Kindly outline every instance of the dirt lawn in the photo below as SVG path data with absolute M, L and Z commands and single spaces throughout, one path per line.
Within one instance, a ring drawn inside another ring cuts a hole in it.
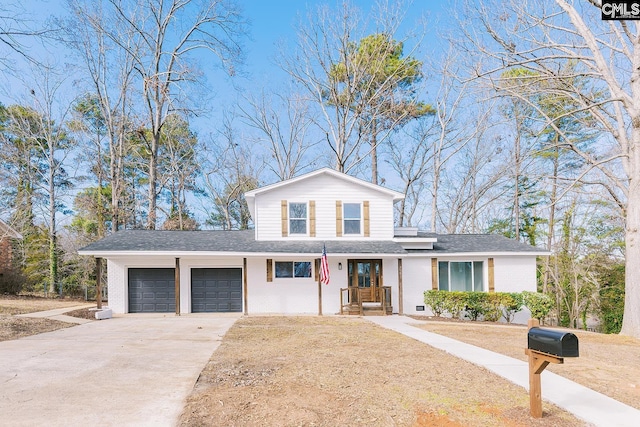
M 576 358 L 565 358 L 563 365 L 549 364 L 548 370 L 613 398 L 635 408 L 640 409 L 640 340 L 626 336 L 610 335 L 567 329 L 578 337 L 580 357 Z M 528 360 L 523 350 L 527 345 L 527 327 L 518 325 L 504 325 L 488 323 L 431 321 L 421 327 L 425 330 L 443 335 L 524 361 Z
M 310 316 L 306 317 L 242 317 L 228 333 L 202 373 L 185 407 L 180 423 L 184 426 L 216 425 L 235 426 L 480 426 L 491 425 L 514 426 L 580 426 L 584 423 L 560 409 L 544 401 L 544 416 L 540 421 L 530 417 L 528 395 L 525 390 L 481 368 L 359 318 Z M 580 358 L 565 359 L 565 365 L 551 365 L 548 369 L 640 409 L 640 340 L 627 337 L 572 331 L 578 335 L 580 342 Z M 424 329 L 524 360 L 526 327 L 486 323 L 427 321 Z M 49 319 L 34 319 L 13 317 L 18 314 L 79 305 L 84 301 L 0 296 L 0 342 L 74 325 Z M 91 317 L 86 308 L 70 314 L 80 317 Z
M 584 424 L 565 411 L 545 402 L 543 419 L 534 419 L 529 416 L 529 396 L 525 390 L 481 368 L 397 333 L 379 327 L 361 318 L 335 317 L 250 317 L 240 318 L 229 331 L 203 371 L 186 405 L 180 421 L 181 426 L 486 426 L 580 426 Z
M 0 341 L 10 340 L 73 326 L 73 324 L 50 319 L 30 318 L 15 317 L 16 314 L 22 314 L 74 306 L 80 305 L 86 302 L 81 300 L 69 299 L 53 299 L 21 296 L 17 297 L 2 295 L 0 298 Z

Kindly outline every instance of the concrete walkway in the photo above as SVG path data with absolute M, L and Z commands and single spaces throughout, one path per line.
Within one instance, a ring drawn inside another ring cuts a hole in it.
M 208 314 L 204 315 L 191 314 L 178 317 L 172 314 L 118 316 L 107 320 L 95 321 L 51 332 L 0 343 L 0 426 L 174 426 L 199 375 L 227 331 L 240 316 Z M 49 313 L 39 316 L 54 318 L 65 314 Z
M 14 315 L 14 317 L 37 318 L 48 318 L 65 322 L 69 323 L 82 324 L 87 323 L 92 321 L 91 319 L 87 319 L 81 318 L 65 315 L 65 313 L 76 310 L 84 308 L 94 307 L 97 305 L 94 303 L 92 304 L 85 304 L 81 305 L 50 310 L 31 313 L 21 314 Z
M 548 371 L 544 371 L 541 375 L 543 400 L 549 401 L 588 423 L 595 426 L 612 427 L 637 427 L 640 422 L 640 411 L 595 391 Z M 496 353 L 418 328 L 411 325 L 426 323 L 408 317 L 396 315 L 392 316 L 366 317 L 365 319 L 391 330 L 398 332 L 477 365 L 481 366 L 528 390 L 528 363 Z

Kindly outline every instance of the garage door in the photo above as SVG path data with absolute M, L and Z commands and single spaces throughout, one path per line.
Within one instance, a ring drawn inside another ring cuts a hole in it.
M 191 269 L 191 278 L 192 312 L 238 312 L 242 311 L 242 269 L 236 268 L 213 268 L 209 269 Z
M 175 270 L 172 268 L 158 268 L 154 269 L 128 269 L 129 287 L 128 293 L 129 297 L 129 313 L 156 312 L 175 312 Z

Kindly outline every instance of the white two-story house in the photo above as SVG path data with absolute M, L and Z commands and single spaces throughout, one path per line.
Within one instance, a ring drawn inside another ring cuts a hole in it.
M 364 309 L 377 309 L 379 313 L 422 314 L 425 309 L 423 292 L 430 289 L 502 292 L 536 291 L 536 256 L 548 254 L 543 250 L 496 235 L 443 235 L 421 232 L 414 228 L 394 229 L 394 204 L 404 197 L 401 193 L 325 168 L 288 180 L 250 191 L 245 194 L 255 226 L 254 230 L 230 231 L 189 231 L 123 230 L 85 247 L 78 253 L 107 259 L 109 307 L 116 313 L 155 312 L 242 312 L 246 314 L 278 313 L 285 314 L 322 314 L 359 313 Z M 326 251 L 330 277 L 328 285 L 320 281 L 319 269 L 323 247 Z

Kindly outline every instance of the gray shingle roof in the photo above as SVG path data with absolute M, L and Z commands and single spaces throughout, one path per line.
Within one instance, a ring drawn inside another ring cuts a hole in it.
M 404 250 L 400 244 L 390 241 L 368 240 L 355 241 L 351 240 L 333 240 L 297 241 L 293 240 L 265 241 L 255 241 L 253 230 L 231 231 L 175 231 L 153 230 L 122 230 L 80 249 L 81 254 L 90 255 L 95 253 L 140 251 L 155 252 L 221 252 L 244 253 L 281 253 L 320 254 L 324 243 L 328 253 L 395 254 L 404 254 L 421 252 L 434 254 L 515 252 L 522 253 L 540 253 L 544 250 L 498 235 L 487 235 L 469 234 L 451 235 L 420 232 L 417 237 L 437 237 L 433 250 Z
M 312 253 L 321 254 L 323 242 L 328 253 L 360 253 L 401 254 L 406 253 L 400 245 L 391 241 L 335 241 L 331 240 L 301 241 L 255 241 L 253 230 L 231 231 L 174 231 L 152 230 L 122 230 L 80 249 L 80 253 L 136 251 L 183 252 L 196 252 L 277 253 Z
M 437 234 L 433 233 L 419 232 L 417 237 L 436 237 L 437 239 L 433 246 L 433 250 L 428 250 L 428 252 L 439 253 L 453 253 L 508 252 L 526 252 L 539 253 L 546 251 L 540 248 L 535 247 L 522 242 L 499 235 L 487 234 Z

